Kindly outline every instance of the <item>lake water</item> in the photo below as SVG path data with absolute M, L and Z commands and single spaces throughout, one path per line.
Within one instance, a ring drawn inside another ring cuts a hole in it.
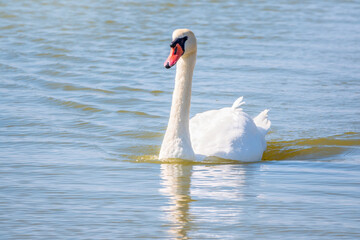
M 0 1 L 0 239 L 316 239 L 360 239 L 360 1 L 117 1 L 112 0 L 54 1 L 48 0 L 14 1 Z M 252 116 L 269 107 L 272 130 L 267 136 L 268 148 L 260 163 L 244 164 L 227 161 L 212 163 L 182 163 L 162 164 L 156 159 L 167 124 L 176 69 L 165 70 L 163 63 L 169 53 L 172 30 L 184 27 L 192 29 L 198 40 L 198 57 L 194 76 L 191 114 L 230 106 L 239 95 L 245 98 L 244 110 Z

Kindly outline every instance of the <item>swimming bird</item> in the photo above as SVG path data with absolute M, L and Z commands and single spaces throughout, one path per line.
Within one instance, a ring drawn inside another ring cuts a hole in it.
M 197 114 L 189 121 L 192 82 L 197 52 L 197 42 L 194 33 L 188 29 L 176 29 L 172 35 L 172 41 L 170 45 L 170 54 L 163 65 L 168 69 L 177 64 L 176 70 L 175 85 L 172 98 L 172 102 L 167 129 L 161 147 L 159 158 L 160 160 L 173 159 L 175 158 L 187 160 L 202 160 L 208 157 L 216 157 L 224 159 L 237 160 L 243 162 L 249 162 L 260 161 L 263 153 L 266 148 L 265 136 L 269 130 L 271 123 L 268 119 L 268 109 L 264 110 L 256 117 L 252 119 L 249 115 L 244 112 L 241 107 L 244 104 L 243 97 L 238 98 L 231 106 L 216 110 L 212 110 Z

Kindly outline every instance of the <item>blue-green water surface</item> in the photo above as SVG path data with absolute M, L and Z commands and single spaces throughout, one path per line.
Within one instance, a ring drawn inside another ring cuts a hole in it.
M 85 0 L 79 1 L 15 0 L 0 2 L 0 239 L 284 239 L 360 239 L 360 1 L 145 1 Z M 228 161 L 213 163 L 161 163 L 156 159 L 167 124 L 176 69 L 165 70 L 163 63 L 169 53 L 172 30 L 185 27 L 193 30 L 198 40 L 198 54 L 193 83 L 191 114 L 229 106 L 241 95 L 245 100 L 244 111 L 255 117 L 262 109 L 269 108 L 272 127 L 267 137 L 268 147 L 260 163 L 242 164 Z

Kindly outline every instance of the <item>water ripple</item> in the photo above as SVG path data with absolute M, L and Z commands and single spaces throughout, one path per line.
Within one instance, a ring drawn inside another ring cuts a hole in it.
M 123 1 L 105 0 L 61 1 L 30 0 L 26 1 L 0 1 L 0 219 L 0 236 L 5 239 L 106 239 L 119 238 L 212 239 L 321 239 L 358 238 L 359 201 L 360 111 L 360 17 L 358 1 L 271 1 L 225 1 L 211 0 L 178 2 L 170 1 Z M 242 164 L 224 159 L 211 159 L 198 163 L 175 160 L 165 164 L 157 159 L 168 120 L 176 68 L 164 69 L 163 62 L 168 55 L 172 30 L 187 27 L 195 32 L 198 42 L 198 56 L 193 80 L 191 114 L 230 106 L 237 97 L 244 96 L 247 103 L 243 109 L 253 117 L 266 108 L 271 108 L 269 116 L 273 124 L 271 133 L 267 136 L 268 147 L 260 163 Z

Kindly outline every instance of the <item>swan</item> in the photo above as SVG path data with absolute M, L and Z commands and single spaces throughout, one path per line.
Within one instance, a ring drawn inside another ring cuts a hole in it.
M 172 38 L 170 54 L 163 66 L 168 69 L 177 64 L 175 82 L 169 119 L 167 128 L 164 136 L 159 155 L 159 160 L 164 161 L 170 159 L 179 159 L 195 161 L 204 159 L 208 157 L 215 157 L 246 162 L 260 161 L 263 153 L 266 148 L 265 136 L 269 130 L 271 123 L 268 119 L 268 109 L 262 111 L 258 116 L 253 119 L 240 108 L 244 103 L 243 97 L 238 98 L 231 107 L 227 107 L 216 110 L 212 110 L 197 114 L 189 120 L 192 81 L 194 68 L 196 61 L 197 47 L 196 38 L 193 32 L 188 29 L 177 29 L 172 33 Z

